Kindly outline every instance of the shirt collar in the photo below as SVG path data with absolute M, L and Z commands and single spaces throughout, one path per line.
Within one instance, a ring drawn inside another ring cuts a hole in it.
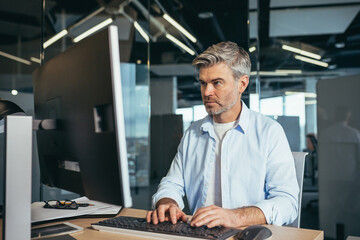
M 250 111 L 249 109 L 243 101 L 241 99 L 242 105 L 242 107 L 241 112 L 238 119 L 237 120 L 235 126 L 236 126 L 235 128 L 244 134 L 245 134 L 247 129 L 248 129 L 250 115 Z
M 249 109 L 243 101 L 241 99 L 242 105 L 242 109 L 238 119 L 237 119 L 235 124 L 235 128 L 244 134 L 245 134 L 249 124 L 250 111 Z M 200 129 L 205 132 L 209 132 L 212 137 L 214 130 L 213 119 L 212 115 L 208 115 L 203 119 L 203 123 L 201 125 Z

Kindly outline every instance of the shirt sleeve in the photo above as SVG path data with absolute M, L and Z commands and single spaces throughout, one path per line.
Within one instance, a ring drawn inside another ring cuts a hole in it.
M 254 205 L 263 211 L 268 224 L 278 225 L 291 224 L 296 219 L 298 211 L 298 203 L 299 187 L 297 181 L 294 160 L 285 134 L 281 126 L 277 122 L 269 132 L 270 137 L 266 138 L 271 142 L 268 148 L 267 169 L 265 187 L 266 194 L 265 199 Z
M 184 140 L 186 133 L 185 133 L 181 141 L 176 155 L 174 158 L 169 170 L 167 174 L 161 181 L 158 187 L 157 192 L 153 195 L 152 200 L 152 208 L 154 209 L 156 208 L 156 204 L 160 199 L 165 198 L 170 198 L 176 201 L 179 207 L 182 209 L 184 208 L 183 198 L 185 194 L 184 187 L 183 170 L 182 166 L 183 150 Z

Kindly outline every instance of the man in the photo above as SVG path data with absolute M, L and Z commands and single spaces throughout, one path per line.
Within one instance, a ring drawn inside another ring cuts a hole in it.
M 184 134 L 167 176 L 162 179 L 157 192 L 153 197 L 154 212 L 149 210 L 146 221 L 156 223 L 170 220 L 174 223 L 179 220 L 187 221 L 186 217 L 182 210 L 184 204 L 182 198 L 186 194 L 190 209 L 194 214 L 191 221 L 192 226 L 206 225 L 210 228 L 221 225 L 227 227 L 237 227 L 256 224 L 273 224 L 280 225 L 292 223 L 297 218 L 298 198 L 299 188 L 297 183 L 293 158 L 285 135 L 280 125 L 269 118 L 250 110 L 241 100 L 241 96 L 249 83 L 251 64 L 248 54 L 234 43 L 230 42 L 223 42 L 212 46 L 194 59 L 193 64 L 199 71 L 199 77 L 203 102 L 209 115 L 201 120 L 194 122 Z

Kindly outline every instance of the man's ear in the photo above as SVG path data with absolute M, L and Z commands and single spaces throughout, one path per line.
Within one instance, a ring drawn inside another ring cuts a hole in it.
M 249 83 L 249 77 L 247 75 L 243 75 L 243 77 L 242 75 L 238 81 L 239 85 L 238 83 L 239 92 L 242 93 L 243 93 L 247 87 Z

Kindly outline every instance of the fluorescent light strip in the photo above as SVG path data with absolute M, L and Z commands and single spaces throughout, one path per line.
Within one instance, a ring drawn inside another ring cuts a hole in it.
M 111 18 L 109 18 L 104 21 L 93 27 L 76 37 L 73 40 L 75 43 L 78 42 L 83 39 L 95 32 L 112 23 L 113 21 L 113 19 Z
M 177 45 L 183 49 L 191 55 L 195 55 L 195 52 L 184 44 L 177 39 L 171 35 L 170 34 L 166 34 L 166 37 Z
M 37 58 L 33 57 L 31 57 L 30 60 L 36 63 L 41 64 L 41 60 Z
M 260 70 L 259 75 L 266 76 L 285 76 L 289 74 L 285 73 L 279 72 L 265 71 L 261 71 Z M 257 73 L 258 72 L 254 71 L 249 74 L 251 75 L 257 75 Z
M 0 55 L 2 56 L 13 60 L 24 64 L 31 65 L 31 62 L 27 60 L 20 58 L 10 54 L 0 51 Z
M 301 94 L 304 94 L 305 97 L 310 98 L 316 98 L 317 96 L 317 94 L 316 93 L 308 92 L 301 92 L 289 91 L 285 91 L 285 95 Z
M 294 59 L 297 59 L 301 61 L 307 62 L 313 64 L 324 67 L 328 67 L 329 64 L 321 61 L 319 61 L 312 59 L 297 55 L 293 56 L 296 58 Z
M 279 73 L 294 74 L 300 74 L 303 72 L 300 70 L 284 70 L 286 69 L 282 70 L 281 69 L 274 71 Z
M 250 53 L 255 51 L 256 49 L 256 47 L 254 46 L 252 47 L 250 47 L 249 50 Z
M 316 54 L 306 51 L 293 47 L 286 45 L 282 45 L 282 49 L 296 53 L 306 56 L 319 60 L 321 59 L 321 56 L 317 54 Z
M 167 14 L 165 14 L 164 13 L 163 18 L 166 20 L 176 28 L 182 33 L 189 39 L 194 43 L 196 43 L 197 39 L 186 30 L 178 23 L 172 18 Z
M 146 33 L 138 23 L 137 21 L 134 21 L 134 25 L 137 30 L 140 34 L 146 41 L 147 42 L 149 42 L 149 37 Z
M 52 44 L 63 37 L 68 34 L 68 31 L 65 29 L 61 31 L 45 42 L 43 44 L 43 48 L 45 49 Z

